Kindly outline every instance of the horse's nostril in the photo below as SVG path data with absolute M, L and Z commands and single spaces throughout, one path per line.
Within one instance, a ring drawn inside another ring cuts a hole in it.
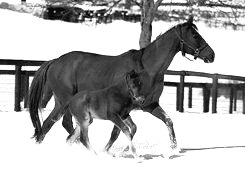
M 213 52 L 210 56 L 209 61 L 210 63 L 214 62 L 215 56 L 215 54 Z
M 205 63 L 210 63 L 214 62 L 215 54 L 213 53 L 209 55 L 203 59 Z

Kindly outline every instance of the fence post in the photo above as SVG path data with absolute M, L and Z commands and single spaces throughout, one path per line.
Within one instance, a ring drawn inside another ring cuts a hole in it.
M 234 111 L 237 111 L 237 85 L 235 85 L 234 88 L 234 94 L 233 92 L 234 96 Z
M 243 114 L 245 114 L 245 83 L 242 88 L 242 92 L 243 104 Z
M 184 112 L 184 86 L 185 76 L 185 72 L 184 72 L 180 75 L 180 79 L 179 92 L 179 112 Z
M 192 85 L 189 86 L 188 95 L 188 108 L 192 108 L 192 93 L 193 95 L 192 91 L 192 87 L 193 89 Z
M 234 92 L 234 87 L 235 86 L 231 85 L 230 90 L 230 98 L 229 109 L 229 113 L 232 114 L 233 112 L 233 106 Z
M 178 84 L 176 87 L 176 111 L 179 111 L 179 89 L 180 85 Z
M 210 90 L 208 86 L 207 85 L 206 83 L 205 86 L 203 88 L 203 112 L 205 113 L 209 112 L 210 97 Z
M 28 100 L 29 86 L 29 75 L 28 71 L 25 71 L 24 78 L 23 87 L 24 85 L 24 108 L 27 108 L 28 106 Z
M 218 78 L 216 73 L 213 77 L 212 88 L 212 113 L 217 113 L 217 103 L 218 89 Z
M 21 65 L 15 65 L 15 104 L 14 111 L 18 112 L 21 111 L 20 100 L 21 102 Z

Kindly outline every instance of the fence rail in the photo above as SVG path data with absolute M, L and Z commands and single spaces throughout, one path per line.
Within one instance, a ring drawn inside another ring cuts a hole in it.
M 230 89 L 229 100 L 229 113 L 232 113 L 236 108 L 237 97 L 238 91 L 242 91 L 242 100 L 243 104 L 242 111 L 245 115 L 245 77 L 229 75 L 204 73 L 203 72 L 183 71 L 176 71 L 168 70 L 164 75 L 170 75 L 179 76 L 179 82 L 164 82 L 165 86 L 176 87 L 176 110 L 184 113 L 184 90 L 186 86 L 188 89 L 188 108 L 192 108 L 192 88 L 201 88 L 203 91 L 203 112 L 209 112 L 210 99 L 212 99 L 211 105 L 212 109 L 212 113 L 217 113 L 217 107 L 218 89 L 221 88 Z M 35 71 L 22 70 L 22 66 L 39 66 L 46 61 L 23 60 L 0 59 L 0 65 L 14 65 L 16 70 L 0 70 L 0 75 L 15 75 L 14 108 L 15 111 L 21 111 L 21 102 L 23 98 L 24 102 L 24 107 L 28 106 L 27 100 L 28 102 L 29 81 L 29 77 L 34 76 Z M 203 77 L 207 78 L 212 79 L 212 83 L 192 82 L 186 82 L 185 79 L 187 77 Z M 218 79 L 223 79 L 239 81 L 239 83 L 220 83 Z

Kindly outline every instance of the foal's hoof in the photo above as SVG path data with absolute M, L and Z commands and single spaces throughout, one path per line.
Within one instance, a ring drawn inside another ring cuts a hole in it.
M 126 148 L 124 148 L 123 152 L 126 152 L 124 153 L 129 152 L 130 149 L 128 145 Z
M 103 150 L 101 153 L 103 156 L 116 157 L 116 155 L 115 154 L 108 151 Z
M 35 137 L 36 143 L 41 144 L 43 141 L 45 136 L 43 135 L 39 135 L 41 136 L 37 136 Z

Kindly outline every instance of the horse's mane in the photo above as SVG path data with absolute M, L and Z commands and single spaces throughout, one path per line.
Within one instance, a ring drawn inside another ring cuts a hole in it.
M 187 28 L 192 28 L 196 30 L 197 32 L 198 30 L 197 26 L 193 23 L 187 22 L 184 23 L 179 25 L 185 26 L 186 25 L 189 27 Z
M 167 34 L 167 32 L 178 26 L 188 26 L 188 28 L 192 28 L 196 30 L 197 32 L 198 30 L 198 29 L 196 25 L 195 24 L 191 22 L 192 23 L 188 22 L 183 22 L 185 23 L 178 24 L 171 27 L 164 33 L 161 32 L 156 38 L 155 40 L 157 40 L 165 34 Z

